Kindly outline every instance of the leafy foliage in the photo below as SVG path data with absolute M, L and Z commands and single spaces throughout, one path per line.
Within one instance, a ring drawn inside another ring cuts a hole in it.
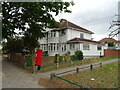
M 83 52 L 80 50 L 79 50 L 75 52 L 75 54 L 78 60 L 82 60 L 83 58 Z
M 83 58 L 83 52 L 79 50 L 74 53 L 76 54 L 71 56 L 71 60 L 74 60 L 72 61 L 77 60 L 82 60 Z
M 23 41 L 22 40 L 18 38 L 16 38 L 12 39 L 14 38 L 10 39 L 9 38 L 8 42 L 4 42 L 3 45 L 4 43 L 3 47 L 4 45 L 3 49 L 3 52 L 10 53 L 22 53 L 24 48 Z
M 72 55 L 71 58 L 72 62 L 73 61 L 77 60 L 77 56 L 76 55 Z
M 63 11 L 68 13 L 72 12 L 67 8 L 71 5 L 73 5 L 73 2 L 3 2 L 2 5 L 2 38 L 5 39 L 9 40 L 11 38 L 18 35 L 24 35 L 24 42 L 25 46 L 29 48 L 30 52 L 32 52 L 34 48 L 38 46 L 38 39 L 44 37 L 44 34 L 45 28 L 53 28 L 58 27 L 59 24 L 57 23 L 56 22 L 51 13 L 52 12 L 54 12 L 56 16 L 57 15 Z M 19 32 L 14 31 L 16 30 L 17 28 Z
M 106 42 L 108 43 L 108 47 L 114 47 L 115 46 L 115 42 Z

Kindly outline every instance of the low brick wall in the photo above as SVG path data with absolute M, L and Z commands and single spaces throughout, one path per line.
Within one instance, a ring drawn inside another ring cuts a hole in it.
M 104 51 L 104 55 L 105 57 L 109 57 L 120 56 L 120 50 L 116 50 L 106 49 Z
M 18 64 L 24 65 L 26 63 L 26 59 L 25 56 L 24 56 L 20 53 L 14 53 L 10 55 L 10 60 L 13 62 L 20 63 Z
M 41 63 L 42 65 L 53 64 L 54 62 L 54 56 L 42 56 L 42 60 Z

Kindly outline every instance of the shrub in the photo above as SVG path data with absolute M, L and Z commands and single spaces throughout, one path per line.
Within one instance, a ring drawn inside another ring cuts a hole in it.
M 75 54 L 77 58 L 77 60 L 82 60 L 83 58 L 83 52 L 79 50 L 75 52 Z
M 64 57 L 63 56 L 59 56 L 59 62 L 61 63 L 62 62 Z
M 49 56 L 49 54 L 44 54 L 41 56 Z
M 71 58 L 72 62 L 73 61 L 77 60 L 77 56 L 76 55 L 72 55 Z

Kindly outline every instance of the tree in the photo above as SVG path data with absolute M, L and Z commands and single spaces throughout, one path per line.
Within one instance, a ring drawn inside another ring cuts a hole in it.
M 9 40 L 11 38 L 17 35 L 24 35 L 24 40 L 26 44 L 25 44 L 29 49 L 32 53 L 32 51 L 37 45 L 37 43 L 38 39 L 43 37 L 44 36 L 43 31 L 45 31 L 45 28 L 53 28 L 58 27 L 58 22 L 57 24 L 51 13 L 52 12 L 53 12 L 57 15 L 63 11 L 68 13 L 72 12 L 67 8 L 70 6 L 75 4 L 72 2 L 3 2 L 2 5 L 2 16 L 3 14 L 2 23 L 2 38 L 5 39 Z M 17 29 L 19 30 L 19 33 L 14 31 Z M 25 26 L 27 25 L 28 27 Z
M 3 45 L 4 43 L 3 48 L 3 52 L 6 53 L 22 53 L 24 48 L 23 41 L 21 39 L 17 38 L 12 38 L 7 41 L 9 42 L 4 42 Z

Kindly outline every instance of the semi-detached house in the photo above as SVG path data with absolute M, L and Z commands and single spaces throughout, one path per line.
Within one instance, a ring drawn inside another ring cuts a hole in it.
M 84 56 L 86 57 L 101 56 L 99 55 L 103 56 L 104 54 L 104 50 L 105 46 L 96 41 L 93 41 L 92 37 L 92 33 L 93 35 L 94 33 L 84 28 L 72 23 L 73 22 L 70 22 L 64 19 L 62 19 L 60 20 L 60 24 L 59 28 L 52 29 L 50 30 L 46 30 L 45 35 L 47 36 L 43 37 L 45 38 L 39 39 L 40 49 L 44 49 L 42 50 L 50 55 L 48 56 L 54 56 L 56 54 L 64 55 L 65 54 L 69 51 L 72 56 L 77 50 L 81 50 L 82 51 Z

